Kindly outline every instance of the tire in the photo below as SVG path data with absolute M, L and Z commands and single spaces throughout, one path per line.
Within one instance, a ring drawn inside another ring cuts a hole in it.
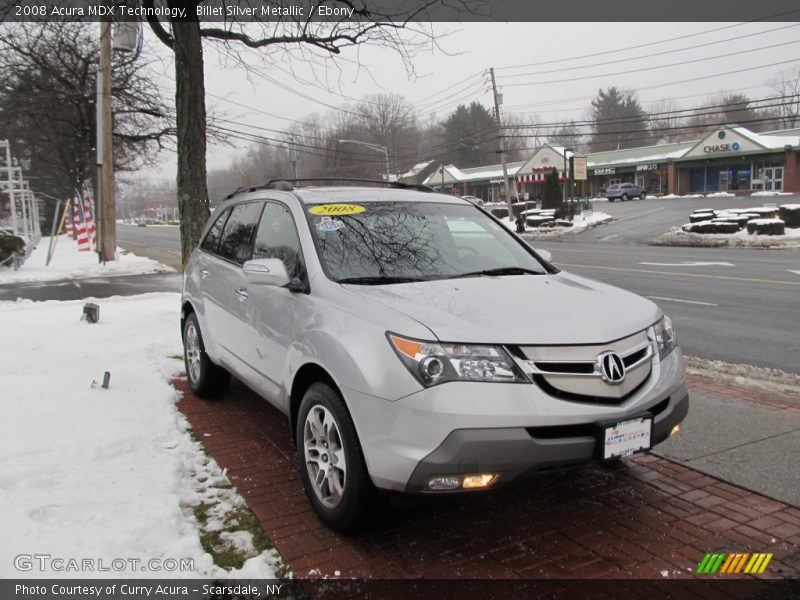
M 299 410 L 295 435 L 297 447 L 298 462 L 306 494 L 319 518 L 331 528 L 347 533 L 356 531 L 364 524 L 375 495 L 375 490 L 368 474 L 354 424 L 340 395 L 327 384 L 319 382 L 310 386 L 303 397 Z
M 616 200 L 613 198 L 608 198 L 609 203 L 610 202 L 614 202 Z
M 624 201 L 622 202 L 629 200 L 627 194 L 623 194 L 621 197 L 621 201 Z
M 205 398 L 216 397 L 224 393 L 228 386 L 230 379 L 230 374 L 224 369 L 214 364 L 207 355 L 202 335 L 196 315 L 192 312 L 186 319 L 183 332 L 184 352 L 184 361 L 188 380 L 191 390 L 198 396 Z
M 642 200 L 645 200 L 646 196 L 646 193 L 644 192 L 642 192 L 639 197 L 641 201 Z

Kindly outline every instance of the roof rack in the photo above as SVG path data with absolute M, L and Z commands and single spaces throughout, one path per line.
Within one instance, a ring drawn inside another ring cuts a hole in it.
M 294 188 L 293 183 L 319 182 L 346 182 L 370 184 L 383 186 L 400 189 L 412 189 L 425 192 L 434 192 L 433 188 L 420 184 L 415 184 L 392 181 L 388 182 L 384 180 L 377 180 L 362 178 L 334 177 L 319 177 L 315 178 L 304 178 L 272 179 L 263 184 L 252 186 L 240 187 L 224 199 L 229 199 L 242 192 L 250 192 L 263 189 L 274 189 L 284 191 L 292 191 Z

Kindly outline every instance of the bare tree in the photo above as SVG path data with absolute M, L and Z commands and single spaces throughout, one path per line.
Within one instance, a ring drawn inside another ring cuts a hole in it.
M 800 66 L 791 69 L 782 71 L 770 82 L 770 86 L 777 96 L 782 96 L 781 100 L 776 102 L 778 105 L 776 109 L 780 124 L 779 126 L 783 128 L 792 128 L 800 126 Z
M 95 176 L 96 113 L 95 108 L 98 43 L 95 29 L 86 24 L 25 23 L 4 26 L 0 32 L 0 137 L 6 137 L 12 142 L 16 155 L 26 162 L 26 171 L 34 178 L 36 190 L 56 197 L 64 197 L 72 194 L 82 181 Z M 115 111 L 113 127 L 115 169 L 122 171 L 132 171 L 152 161 L 156 153 L 174 132 L 170 111 L 161 101 L 154 84 L 143 74 L 144 64 L 120 61 L 113 68 L 112 95 Z
M 670 143 L 682 140 L 680 127 L 683 125 L 684 118 L 679 106 L 675 100 L 671 98 L 665 97 L 654 104 L 651 111 L 651 120 L 654 136 L 654 143 Z
M 203 68 L 203 41 L 221 44 L 234 58 L 241 49 L 269 50 L 274 49 L 289 51 L 292 47 L 306 48 L 318 55 L 332 56 L 362 44 L 376 44 L 394 49 L 406 59 L 408 68 L 413 69 L 409 58 L 419 47 L 420 41 L 436 43 L 433 35 L 414 19 L 424 19 L 429 10 L 449 5 L 455 10 L 481 9 L 477 0 L 413 0 L 401 3 L 374 0 L 368 5 L 357 7 L 350 1 L 316 0 L 300 3 L 279 0 L 271 3 L 283 16 L 272 16 L 266 21 L 245 24 L 232 20 L 201 25 L 196 9 L 206 3 L 196 0 L 185 2 L 166 0 L 167 8 L 186 11 L 186 17 L 160 21 L 157 16 L 148 15 L 148 23 L 157 37 L 174 52 L 176 87 L 176 107 L 178 170 L 177 182 L 179 207 L 181 211 L 181 241 L 183 258 L 187 256 L 197 243 L 209 213 L 206 177 L 206 116 Z M 347 10 L 348 14 L 326 20 L 317 19 L 321 7 Z M 154 9 L 154 0 L 143 0 L 144 9 Z M 262 3 L 253 3 L 253 7 L 261 9 Z M 417 37 L 409 37 L 403 32 L 415 33 Z M 293 9 L 304 8 L 300 15 Z M 250 5 L 245 0 L 237 5 Z

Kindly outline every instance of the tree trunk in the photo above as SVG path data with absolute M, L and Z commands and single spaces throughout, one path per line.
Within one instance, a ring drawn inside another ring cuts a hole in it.
M 173 22 L 176 91 L 177 154 L 178 158 L 177 187 L 177 199 L 181 217 L 180 224 L 182 259 L 182 265 L 196 246 L 210 214 L 207 188 L 206 169 L 206 119 L 203 58 L 199 21 L 177 22 Z

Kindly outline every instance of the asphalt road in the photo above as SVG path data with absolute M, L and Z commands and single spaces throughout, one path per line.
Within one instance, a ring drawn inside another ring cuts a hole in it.
M 671 227 L 687 221 L 687 215 L 697 208 L 747 207 L 777 200 L 781 203 L 798 202 L 797 198 L 785 196 L 778 198 L 651 199 L 621 203 L 595 203 L 595 210 L 607 212 L 618 220 L 576 236 L 534 245 L 552 251 L 555 263 L 563 269 L 624 288 L 653 299 L 673 318 L 679 342 L 687 354 L 712 359 L 776 368 L 800 374 L 800 251 L 735 248 L 694 248 L 651 246 L 648 242 Z M 166 255 L 179 264 L 178 229 L 170 227 L 138 227 L 119 225 L 118 234 L 121 246 L 161 260 Z M 86 280 L 79 282 L 83 290 L 76 290 L 73 283 L 65 283 L 61 292 L 71 297 L 91 289 L 95 295 L 106 289 L 106 295 L 147 291 L 147 278 L 125 282 L 120 278 L 116 285 L 103 287 Z M 15 286 L 16 291 L 0 289 L 0 299 L 12 299 L 18 296 L 44 298 L 46 293 L 33 287 Z M 152 277 L 156 289 L 180 289 L 179 275 Z

